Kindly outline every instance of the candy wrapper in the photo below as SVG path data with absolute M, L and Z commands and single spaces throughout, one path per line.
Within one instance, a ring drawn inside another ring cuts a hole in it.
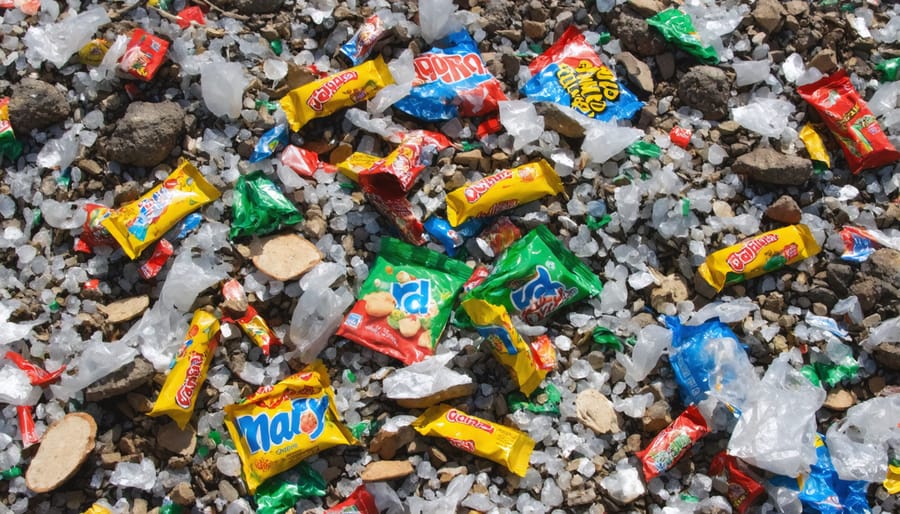
M 508 248 L 504 254 L 496 261 L 493 272 L 485 281 L 467 294 L 465 299 L 476 298 L 484 300 L 491 304 L 505 307 L 508 313 L 517 315 L 530 324 L 537 324 L 564 307 L 588 297 L 598 295 L 602 288 L 601 282 L 589 268 L 561 244 L 545 225 L 541 225 Z M 468 324 L 468 316 L 458 309 L 457 319 L 460 324 Z
M 163 182 L 150 190 L 137 200 L 115 209 L 101 223 L 117 241 L 129 258 L 135 259 L 148 247 L 160 238 L 186 215 L 219 198 L 220 194 L 216 188 L 207 182 L 200 171 L 188 161 L 183 161 Z
M 692 404 L 667 427 L 657 434 L 646 448 L 636 453 L 642 464 L 645 481 L 648 481 L 674 466 L 689 449 L 701 438 L 709 432 L 706 421 L 696 406 Z
M 530 457 L 536 443 L 523 432 L 513 428 L 498 424 L 484 419 L 469 415 L 446 404 L 441 404 L 428 409 L 410 425 L 423 436 L 441 437 L 457 448 L 481 457 L 489 459 L 502 465 L 518 476 L 524 477 L 527 471 Z
M 172 361 L 166 380 L 152 409 L 147 415 L 152 416 L 168 415 L 183 431 L 190 420 L 198 397 L 201 390 L 218 343 L 220 323 L 216 316 L 204 310 L 196 310 L 183 345 Z
M 504 216 L 497 219 L 496 222 L 485 230 L 481 237 L 488 245 L 494 256 L 499 255 L 507 248 L 522 237 L 521 231 L 509 218 Z
M 381 215 L 387 219 L 397 232 L 406 242 L 419 246 L 424 245 L 427 241 L 424 235 L 424 227 L 418 216 L 414 213 L 411 202 L 404 196 L 387 198 L 377 194 L 366 193 L 366 199 Z
M 802 128 L 799 135 L 813 163 L 815 168 L 820 170 L 829 169 L 831 166 L 830 158 L 826 150 L 823 140 L 817 131 L 813 128 L 811 124 L 807 123 Z
M 710 254 L 698 269 L 698 273 L 718 292 L 728 285 L 742 282 L 795 263 L 819 253 L 821 249 L 805 224 L 788 226 L 751 237 L 739 243 Z
M 570 108 L 586 116 L 603 121 L 631 119 L 643 106 L 634 94 L 617 81 L 613 71 L 604 65 L 597 53 L 585 39 L 584 35 L 574 25 L 569 27 L 555 43 L 528 65 L 532 76 L 521 90 L 530 100 L 556 103 Z
M 157 276 L 173 253 L 174 249 L 171 243 L 165 239 L 161 239 L 157 244 L 150 258 L 144 263 L 140 267 L 138 271 L 142 279 L 148 280 Z
M 226 302 L 223 307 L 229 317 L 222 321 L 233 322 L 239 325 L 244 333 L 260 348 L 265 356 L 270 356 L 271 347 L 283 344 L 252 305 L 249 305 L 243 286 L 236 280 L 232 279 L 223 284 L 222 292 Z M 236 308 L 233 306 L 241 306 Z
M 4 157 L 14 162 L 21 154 L 23 149 L 21 143 L 16 140 L 12 127 L 9 121 L 8 108 L 10 97 L 2 97 L 0 100 L 0 162 Z
M 558 389 L 550 383 L 544 388 L 536 389 L 530 396 L 530 398 L 517 391 L 513 391 L 507 395 L 507 404 L 511 412 L 515 412 L 521 410 L 526 410 L 533 413 L 559 416 L 560 412 L 559 408 L 561 401 L 561 395 Z
M 104 205 L 90 202 L 85 204 L 85 210 L 87 215 L 86 220 L 83 226 L 82 232 L 76 240 L 75 245 L 75 250 L 84 253 L 92 253 L 96 247 L 114 247 L 118 246 L 116 240 L 102 224 L 103 220 L 110 216 L 111 210 Z
M 40 442 L 40 438 L 37 434 L 34 422 L 33 410 L 31 406 L 27 405 L 18 405 L 16 407 L 21 439 L 23 448 L 27 448 Z
M 360 172 L 358 176 L 359 183 L 366 192 L 376 194 L 386 198 L 393 198 L 403 196 L 407 194 L 423 169 L 431 164 L 437 153 L 450 146 L 450 141 L 444 136 L 438 133 L 421 130 L 416 130 L 404 135 L 401 144 L 386 157 L 378 161 L 370 168 Z
M 332 389 L 327 371 L 321 362 L 316 362 L 300 372 L 288 377 L 273 386 L 264 386 L 241 403 L 225 406 L 225 424 L 234 442 L 242 463 L 243 473 L 249 491 L 252 495 L 265 480 L 293 467 L 308 457 L 332 447 L 340 445 L 356 445 L 357 441 L 339 418 Z
M 358 65 L 366 60 L 377 42 L 388 32 L 388 28 L 384 22 L 382 17 L 376 13 L 366 19 L 349 41 L 348 41 L 340 47 L 340 52 L 346 56 L 354 66 Z
M 710 475 L 722 477 L 728 483 L 727 497 L 738 514 L 744 514 L 756 501 L 759 497 L 765 493 L 765 488 L 750 472 L 740 460 L 722 451 L 713 458 L 709 468 Z
M 530 348 L 536 364 L 539 370 L 546 371 L 551 371 L 557 368 L 558 362 L 558 356 L 554 344 L 546 334 L 542 334 L 535 337 L 530 344 Z
M 890 142 L 871 111 L 853 86 L 845 70 L 840 70 L 813 83 L 798 87 L 797 93 L 818 111 L 826 125 L 838 141 L 842 149 L 852 172 L 856 174 L 865 169 L 876 168 L 890 164 L 900 159 L 900 154 Z
M 499 102 L 507 99 L 499 82 L 488 70 L 475 43 L 467 31 L 463 30 L 451 34 L 429 51 L 418 56 L 414 61 L 416 75 L 410 95 L 395 103 L 393 107 L 420 119 L 428 121 L 448 120 L 462 116 L 481 116 L 497 111 Z
M 164 60 L 170 43 L 141 29 L 135 29 L 127 46 L 124 54 L 119 61 L 119 69 L 130 74 L 136 78 L 146 81 L 152 80 Z
M 344 501 L 326 510 L 324 514 L 380 514 L 373 496 L 367 491 L 365 483 L 353 491 L 349 497 Z
M 343 108 L 350 107 L 360 102 L 369 100 L 382 88 L 395 82 L 389 70 L 381 56 L 373 60 L 304 85 L 291 91 L 279 101 L 285 113 L 292 130 L 297 131 L 313 119 L 328 116 Z
M 346 159 L 337 164 L 337 171 L 354 182 L 358 182 L 360 173 L 374 166 L 381 158 L 376 156 L 360 152 L 354 152 Z
M 288 145 L 282 152 L 280 158 L 282 163 L 296 173 L 301 176 L 309 178 L 313 177 L 316 172 L 321 169 L 327 173 L 333 173 L 337 171 L 336 167 L 320 160 L 318 154 L 312 151 L 292 145 Z
M 234 187 L 232 209 L 233 221 L 229 234 L 229 238 L 233 239 L 246 236 L 267 234 L 278 230 L 283 227 L 298 223 L 303 220 L 303 216 L 294 204 L 288 200 L 273 181 L 265 176 L 262 171 L 256 171 L 238 179 Z
M 661 12 L 652 17 L 647 19 L 647 23 L 658 30 L 668 42 L 673 44 L 696 58 L 703 63 L 714 65 L 719 63 L 719 58 L 715 49 L 710 45 L 705 44 L 700 38 L 689 15 L 675 8 L 672 8 Z
M 454 229 L 446 219 L 436 216 L 431 216 L 424 222 L 424 228 L 433 239 L 443 246 L 447 254 L 451 257 L 456 257 L 464 243 L 466 239 L 476 235 L 482 230 L 486 222 L 483 218 L 472 218 Z
M 878 230 L 850 226 L 846 226 L 841 230 L 840 235 L 844 243 L 845 250 L 841 257 L 845 260 L 853 262 L 863 262 L 881 246 L 900 250 L 900 238 L 890 237 Z
M 205 17 L 201 8 L 197 6 L 192 6 L 181 10 L 177 14 L 178 19 L 177 23 L 181 29 L 186 29 L 191 26 L 192 22 L 196 23 L 199 25 L 205 25 Z
M 371 349 L 384 353 L 409 365 L 433 354 L 451 312 L 453 301 L 472 270 L 465 264 L 425 248 L 416 247 L 386 236 L 381 241 L 381 250 L 359 294 L 359 300 L 347 315 L 337 332 L 338 336 L 345 337 Z
M 549 195 L 563 193 L 563 186 L 559 177 L 549 163 L 542 159 L 541 160 L 509 169 L 505 169 L 459 188 L 447 194 L 447 218 L 452 226 L 457 227 L 471 217 L 491 217 L 505 211 Z
M 256 504 L 256 514 L 283 514 L 295 507 L 298 501 L 305 498 L 325 497 L 327 488 L 327 484 L 323 476 L 304 461 L 290 470 L 268 480 L 259 486 L 254 496 L 254 500 Z
M 528 396 L 538 387 L 545 377 L 547 372 L 539 367 L 529 346 L 514 327 L 511 318 L 504 307 L 490 304 L 482 300 L 471 298 L 461 304 L 478 332 L 490 346 L 493 354 L 510 373 L 522 393 Z
M 66 369 L 66 365 L 63 365 L 53 372 L 49 372 L 43 368 L 34 364 L 27 360 L 21 355 L 13 351 L 9 351 L 5 354 L 5 358 L 13 362 L 17 367 L 28 375 L 31 385 L 44 387 L 56 381 Z
M 474 269 L 471 276 L 463 285 L 463 293 L 467 293 L 474 289 L 486 280 L 489 275 L 491 270 L 487 265 L 479 264 Z
M 249 163 L 255 163 L 270 157 L 274 154 L 278 147 L 288 144 L 288 134 L 287 127 L 283 125 L 277 125 L 267 131 L 261 136 L 254 149 L 249 159 Z

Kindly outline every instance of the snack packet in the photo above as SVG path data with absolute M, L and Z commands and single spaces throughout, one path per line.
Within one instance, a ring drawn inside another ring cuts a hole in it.
M 81 233 L 75 241 L 75 250 L 84 253 L 92 253 L 96 247 L 114 247 L 118 245 L 117 241 L 102 224 L 103 220 L 110 216 L 112 211 L 107 207 L 101 204 L 90 202 L 84 205 L 87 216 Z
M 702 63 L 714 65 L 719 63 L 719 58 L 715 48 L 704 43 L 700 38 L 689 15 L 676 8 L 670 8 L 646 20 L 649 25 L 657 29 L 669 43 L 671 43 L 695 57 Z
M 401 237 L 408 243 L 419 246 L 424 245 L 427 241 L 424 235 L 424 228 L 422 222 L 414 212 L 411 202 L 404 196 L 389 198 L 373 193 L 367 193 L 365 196 L 368 202 L 383 216 L 387 219 Z
M 393 198 L 406 195 L 423 169 L 431 164 L 438 152 L 450 146 L 450 142 L 443 134 L 422 130 L 417 130 L 405 134 L 400 145 L 384 158 L 379 160 L 370 168 L 360 172 L 358 176 L 359 183 L 366 192 L 374 193 L 386 198 Z
M 338 169 L 329 163 L 321 161 L 317 153 L 294 145 L 289 144 L 285 147 L 280 156 L 280 162 L 302 177 L 310 178 L 314 177 L 315 173 L 320 169 L 327 173 L 335 173 Z
M 219 198 L 220 192 L 213 186 L 207 182 L 200 171 L 188 161 L 183 161 L 163 182 L 150 190 L 137 200 L 115 209 L 101 223 L 115 239 L 130 258 L 135 259 L 148 247 L 160 238 L 186 215 Z
M 29 405 L 18 405 L 16 407 L 21 439 L 23 448 L 27 448 L 40 442 L 40 436 L 37 435 L 33 413 L 33 408 Z
M 149 259 L 141 265 L 138 271 L 142 279 L 148 280 L 158 275 L 174 251 L 172 244 L 167 239 L 160 239 Z
M 287 127 L 284 125 L 278 125 L 263 133 L 261 136 L 248 160 L 251 163 L 256 163 L 272 156 L 279 146 L 287 145 L 289 141 Z
M 668 426 L 660 432 L 656 436 L 646 448 L 636 453 L 642 464 L 645 481 L 648 481 L 674 466 L 693 444 L 709 432 L 707 424 L 696 405 L 691 405 Z
M 546 160 L 542 159 L 535 162 L 509 169 L 505 169 L 454 190 L 447 195 L 447 218 L 452 226 L 457 227 L 471 217 L 492 217 L 502 212 L 541 198 L 547 195 L 554 195 L 563 192 L 562 182 L 550 164 Z
M 820 252 L 820 248 L 806 225 L 798 224 L 784 227 L 754 236 L 734 245 L 717 251 L 709 255 L 706 260 L 698 269 L 698 273 L 718 292 L 728 285 L 742 282 L 754 278 L 815 255 Z
M 531 454 L 536 443 L 522 431 L 467 414 L 444 403 L 429 408 L 410 425 L 421 435 L 444 438 L 455 447 L 478 456 L 497 462 L 518 476 L 524 477 L 527 471 Z
M 523 394 L 530 395 L 540 384 L 548 372 L 540 368 L 529 344 L 524 341 L 512 324 L 511 318 L 504 307 L 491 304 L 480 299 L 470 298 L 461 304 L 478 332 L 490 346 L 493 354 L 510 373 Z
M 466 239 L 477 235 L 483 228 L 486 222 L 484 218 L 474 218 L 470 219 L 455 229 L 450 224 L 447 220 L 438 216 L 431 216 L 424 222 L 424 227 L 430 236 L 442 246 L 450 257 L 456 257 L 464 243 Z
M 225 423 L 242 463 L 243 473 L 250 494 L 254 494 L 258 486 L 269 478 L 293 467 L 310 456 L 337 445 L 354 445 L 358 442 L 339 418 L 327 371 L 320 360 L 301 371 L 272 386 L 264 386 L 242 402 L 225 407 Z
M 396 102 L 392 107 L 417 118 L 428 121 L 450 120 L 462 116 L 466 117 L 481 116 L 497 111 L 499 102 L 507 99 L 498 80 L 490 74 L 478 50 L 477 45 L 466 30 L 460 30 L 449 35 L 428 52 L 419 55 L 414 61 L 416 75 L 410 95 Z
M 827 152 L 823 141 L 818 132 L 814 129 L 810 123 L 806 123 L 799 132 L 799 136 L 803 143 L 813 163 L 814 167 L 818 170 L 830 169 L 831 165 L 830 158 Z
M 359 173 L 374 166 L 381 158 L 376 156 L 360 152 L 354 152 L 346 159 L 340 162 L 336 165 L 337 171 L 349 179 L 354 182 L 359 182 Z
M 888 165 L 900 159 L 900 154 L 890 142 L 871 111 L 853 86 L 845 70 L 840 70 L 815 82 L 797 88 L 798 94 L 818 111 L 826 125 L 838 141 L 842 149 L 852 172 L 856 175 L 863 170 Z
M 271 347 L 283 344 L 252 305 L 249 305 L 243 286 L 236 280 L 232 279 L 223 283 L 222 292 L 226 302 L 223 306 L 229 316 L 222 321 L 233 322 L 239 325 L 244 333 L 260 348 L 267 358 L 270 354 Z M 240 305 L 244 309 L 229 309 L 230 306 Z
M 349 41 L 348 41 L 340 47 L 340 52 L 346 56 L 354 66 L 358 65 L 366 60 L 377 42 L 387 33 L 388 29 L 380 15 L 376 13 L 366 19 Z
M 509 218 L 504 216 L 499 218 L 479 236 L 487 243 L 494 256 L 499 255 L 507 248 L 523 236 L 521 231 Z
M 454 299 L 472 270 L 465 264 L 428 249 L 413 246 L 385 236 L 381 241 L 381 250 L 359 293 L 359 300 L 345 318 L 337 332 L 338 336 L 345 337 L 371 349 L 384 353 L 408 365 L 432 355 L 449 317 Z
M 220 323 L 216 316 L 204 310 L 200 309 L 195 312 L 184 342 L 170 365 L 170 371 L 151 411 L 146 415 L 153 416 L 168 415 L 183 430 L 189 422 L 218 343 Z
M 844 243 L 845 250 L 841 256 L 843 260 L 854 262 L 863 262 L 881 246 L 900 250 L 900 240 L 888 236 L 879 230 L 850 226 L 845 226 L 840 230 L 840 235 Z
M 13 129 L 9 120 L 8 107 L 10 97 L 2 97 L 0 100 L 0 161 L 5 157 L 14 162 L 21 154 L 23 149 L 21 143 L 16 140 Z
M 369 100 L 382 88 L 395 82 L 383 58 L 380 56 L 373 60 L 304 85 L 291 91 L 279 101 L 293 131 L 298 131 L 310 120 L 330 115 L 343 108 L 352 106 L 360 102 Z
M 568 107 L 586 116 L 603 121 L 631 119 L 643 106 L 636 96 L 616 80 L 614 72 L 604 65 L 599 56 L 577 27 L 571 25 L 555 43 L 528 65 L 532 77 L 522 88 L 522 93 L 534 101 L 552 102 Z
M 380 514 L 373 496 L 366 488 L 365 484 L 362 484 L 350 494 L 346 500 L 326 510 L 324 514 Z
M 469 292 L 464 299 L 476 298 L 505 307 L 508 313 L 517 315 L 530 324 L 537 324 L 559 310 L 586 297 L 599 295 L 603 285 L 590 268 L 564 247 L 545 225 L 541 225 L 510 246 L 496 262 L 492 274 L 482 283 Z M 462 310 L 457 310 L 457 320 L 462 324 L 467 324 L 469 320 Z
M 99 66 L 109 49 L 109 43 L 103 39 L 94 39 L 87 43 L 79 50 L 78 55 L 79 61 L 83 64 L 94 67 Z
M 710 475 L 723 477 L 727 481 L 728 487 L 726 496 L 739 514 L 744 514 L 765 491 L 764 486 L 750 474 L 745 465 L 738 459 L 728 454 L 724 450 L 713 458 L 709 468 Z
M 276 231 L 285 226 L 296 224 L 303 220 L 303 216 L 294 204 L 287 199 L 275 183 L 265 175 L 263 171 L 257 170 L 252 173 L 239 177 L 234 187 L 232 209 L 233 221 L 229 234 L 229 239 L 253 235 L 263 235 Z
M 130 40 L 127 45 L 125 52 L 119 61 L 119 69 L 130 74 L 136 78 L 146 81 L 152 80 L 164 60 L 170 42 L 146 32 L 141 29 L 134 29 Z

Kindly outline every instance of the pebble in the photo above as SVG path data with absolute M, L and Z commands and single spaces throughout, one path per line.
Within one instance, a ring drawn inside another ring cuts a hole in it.
M 176 423 L 171 422 L 162 426 L 157 434 L 157 443 L 164 449 L 175 454 L 189 456 L 193 455 L 196 448 L 197 441 L 196 432 L 192 425 L 188 424 L 184 430 L 180 429 Z
M 97 309 L 106 315 L 106 321 L 111 324 L 115 324 L 134 319 L 141 315 L 149 306 L 150 300 L 148 295 L 141 295 L 139 296 L 124 299 L 113 302 L 107 305 L 98 305 Z
M 824 404 L 826 408 L 837 411 L 845 411 L 851 407 L 856 403 L 856 399 L 852 393 L 844 389 L 832 389 L 827 395 Z
M 155 374 L 153 366 L 143 357 L 137 357 L 134 361 L 90 386 L 85 391 L 85 398 L 89 401 L 100 401 L 122 395 L 130 392 L 150 382 Z
M 23 78 L 13 89 L 8 106 L 8 113 L 10 122 L 17 134 L 27 134 L 34 129 L 43 129 L 67 119 L 71 112 L 69 104 L 64 94 L 52 84 L 43 81 L 30 78 Z
M 94 448 L 97 431 L 97 424 L 89 414 L 80 412 L 69 414 L 49 427 L 42 437 L 40 445 L 25 473 L 25 481 L 29 489 L 38 493 L 44 493 L 54 490 L 73 476 L 80 468 Z
M 618 419 L 618 415 L 615 410 L 612 402 L 604 395 L 600 392 L 594 389 L 588 389 L 578 394 L 575 404 L 577 419 L 584 425 L 599 434 L 607 434 L 616 433 L 620 431 Z
M 311 242 L 296 234 L 282 234 L 253 241 L 251 248 L 252 262 L 263 273 L 276 280 L 284 282 L 296 279 L 320 263 L 323 257 L 321 253 Z
M 414 469 L 412 463 L 406 460 L 382 460 L 372 462 L 367 465 L 360 475 L 364 482 L 375 482 L 391 480 L 405 477 L 413 473 Z
M 142 102 L 134 102 L 129 105 L 124 115 L 118 120 L 112 133 L 105 146 L 105 151 L 108 158 L 123 164 L 144 167 L 153 167 L 165 160 L 180 141 L 184 131 L 185 112 L 177 103 L 165 101 L 156 103 Z
M 755 22 L 761 29 L 770 34 L 777 32 L 781 28 L 787 13 L 779 0 L 758 0 L 754 9 L 751 14 Z
M 699 65 L 691 68 L 678 82 L 678 95 L 684 105 L 700 110 L 706 119 L 714 121 L 722 120 L 729 115 L 728 101 L 730 97 L 732 83 L 721 68 L 703 65 Z
M 795 224 L 800 222 L 802 213 L 798 204 L 791 196 L 783 195 L 776 200 L 766 209 L 765 214 L 768 218 L 787 224 Z
M 649 66 L 629 52 L 625 51 L 616 55 L 616 60 L 625 67 L 627 76 L 630 82 L 637 87 L 638 91 L 648 95 L 653 93 L 654 87 L 653 77 Z

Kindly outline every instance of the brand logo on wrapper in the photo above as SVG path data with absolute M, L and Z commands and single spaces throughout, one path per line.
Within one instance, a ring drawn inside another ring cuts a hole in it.
M 618 99 L 620 91 L 612 71 L 605 67 L 597 67 L 587 60 L 583 60 L 574 68 L 566 64 L 560 64 L 559 69 L 556 73 L 556 77 L 560 84 L 571 97 L 571 108 L 591 117 L 595 117 L 605 111 L 607 107 L 607 102 Z
M 450 409 L 445 416 L 448 421 L 465 425 L 490 433 L 494 433 L 494 427 L 490 424 L 463 413 L 455 409 Z
M 518 353 L 512 341 L 512 337 L 508 328 L 501 325 L 487 325 L 489 326 L 476 327 L 479 333 L 499 351 L 514 355 Z
M 743 271 L 748 263 L 752 262 L 759 254 L 760 250 L 766 246 L 779 240 L 778 236 L 774 234 L 764 234 L 758 238 L 752 239 L 744 244 L 741 249 L 728 255 L 726 262 L 732 270 L 739 273 Z
M 200 374 L 204 356 L 198 352 L 191 352 L 189 359 L 189 365 L 186 372 L 185 381 L 176 393 L 175 401 L 178 406 L 184 409 L 189 409 L 191 404 Z
M 270 448 L 279 446 L 303 434 L 307 434 L 311 440 L 317 439 L 325 429 L 325 414 L 329 404 L 328 395 L 317 398 L 297 398 L 291 401 L 290 411 L 281 411 L 272 415 L 268 413 L 240 416 L 236 418 L 235 423 L 242 438 L 246 440 L 251 454 L 261 451 L 268 452 Z
M 488 72 L 479 54 L 472 53 L 461 55 L 454 54 L 446 55 L 427 53 L 415 58 L 414 63 L 417 77 L 424 82 L 432 82 L 438 80 L 447 83 L 453 83 L 468 79 L 475 76 L 487 75 Z
M 473 204 L 494 185 L 513 176 L 513 171 L 509 169 L 505 169 L 492 175 L 490 175 L 479 180 L 465 188 L 465 197 L 468 203 Z
M 534 277 L 522 286 L 510 292 L 510 299 L 514 306 L 528 323 L 535 323 L 543 319 L 577 294 L 577 288 L 566 289 L 564 284 L 552 280 L 548 270 L 542 266 L 536 266 Z
M 455 447 L 469 453 L 474 453 L 475 449 L 475 445 L 474 441 L 468 440 L 463 440 L 452 438 L 447 438 L 448 442 Z
M 314 90 L 307 100 L 307 105 L 315 111 L 322 111 L 325 103 L 332 99 L 334 95 L 343 85 L 352 80 L 356 80 L 358 77 L 357 71 L 348 71 L 337 75 L 318 88 Z
M 430 281 L 426 279 L 421 279 L 402 283 L 393 283 L 391 286 L 391 293 L 399 309 L 409 314 L 423 315 L 428 313 L 428 307 L 430 296 Z

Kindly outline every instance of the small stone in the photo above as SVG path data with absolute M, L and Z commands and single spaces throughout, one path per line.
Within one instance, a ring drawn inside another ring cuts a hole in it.
M 647 408 L 642 419 L 643 431 L 648 434 L 655 434 L 668 426 L 672 422 L 672 418 L 670 412 L 669 404 L 664 401 L 657 401 Z
M 142 394 L 132 392 L 126 394 L 126 401 L 133 410 L 138 413 L 145 413 L 152 410 L 153 404 L 148 397 Z
M 147 514 L 148 510 L 148 503 L 146 499 L 139 498 L 134 499 L 131 511 L 131 514 Z
M 253 264 L 263 273 L 276 280 L 284 282 L 298 278 L 322 261 L 322 255 L 316 247 L 311 242 L 296 234 L 282 234 L 266 238 L 254 240 L 251 246 Z
M 405 477 L 413 473 L 414 469 L 412 463 L 406 460 L 400 461 L 382 460 L 372 462 L 367 465 L 360 475 L 361 479 L 365 482 L 370 482 L 385 481 Z
M 28 488 L 37 493 L 45 493 L 56 489 L 75 474 L 94 448 L 97 426 L 92 416 L 82 412 L 68 414 L 50 426 L 41 438 L 40 445 L 25 474 L 25 481 Z
M 440 468 L 437 472 L 439 481 L 443 484 L 449 483 L 454 477 L 467 474 L 468 470 L 466 466 L 457 466 L 455 467 L 446 467 Z
M 100 401 L 122 395 L 132 391 L 150 382 L 155 372 L 154 368 L 145 358 L 138 356 L 134 361 L 90 386 L 85 391 L 85 399 L 90 402 Z
M 101 466 L 105 468 L 110 469 L 114 468 L 116 464 L 122 461 L 122 456 L 120 452 L 105 452 L 101 454 Z
M 731 81 L 722 69 L 710 66 L 702 65 L 691 68 L 678 82 L 678 96 L 685 105 L 701 111 L 706 119 L 714 121 L 722 120 L 729 115 L 728 102 L 731 91 Z
M 809 62 L 809 67 L 813 67 L 816 68 L 823 73 L 828 74 L 837 69 L 839 65 L 834 50 L 827 48 L 815 54 Z
M 852 393 L 844 389 L 832 389 L 827 395 L 824 404 L 826 408 L 837 411 L 845 411 L 855 404 L 855 398 Z
M 798 204 L 791 196 L 783 195 L 770 205 L 765 212 L 766 216 L 773 220 L 788 224 L 795 224 L 800 222 L 802 213 Z
M 183 506 L 190 506 L 194 504 L 196 497 L 189 483 L 185 482 L 180 482 L 168 493 L 173 503 Z
M 660 284 L 651 291 L 651 306 L 658 312 L 665 303 L 677 304 L 688 299 L 689 295 L 686 282 L 680 277 L 675 274 L 661 277 Z
M 520 43 L 522 40 L 522 30 L 514 29 L 502 29 L 497 31 L 496 30 L 496 34 L 504 38 L 508 39 L 512 42 L 516 44 Z
M 124 115 L 116 124 L 113 132 L 106 144 L 106 154 L 109 159 L 123 164 L 142 167 L 152 167 L 164 161 L 181 140 L 184 129 L 185 112 L 177 103 L 166 101 L 157 103 L 141 102 L 134 102 L 129 105 Z
M 481 165 L 484 160 L 484 157 L 481 149 L 476 148 L 465 152 L 458 152 L 453 158 L 454 163 L 469 169 L 471 170 L 482 169 Z
M 616 433 L 620 431 L 618 420 L 618 416 L 611 401 L 604 395 L 600 392 L 594 389 L 587 389 L 578 394 L 575 404 L 577 419 L 585 426 L 600 434 Z
M 8 106 L 9 121 L 17 137 L 21 138 L 28 136 L 32 129 L 44 129 L 69 117 L 71 110 L 65 95 L 52 84 L 31 78 L 22 78 L 14 88 Z
M 611 21 L 611 32 L 620 40 L 622 48 L 642 57 L 654 56 L 665 52 L 666 48 L 665 41 L 659 32 L 651 28 L 645 20 L 622 12 Z
M 865 276 L 855 281 L 849 288 L 850 294 L 857 296 L 860 306 L 864 313 L 868 313 L 875 308 L 882 293 L 881 281 L 872 277 Z
M 239 497 L 239 492 L 227 481 L 223 480 L 218 483 L 218 488 L 219 492 L 223 499 L 230 503 L 236 501 Z
M 196 448 L 196 431 L 189 423 L 184 430 L 180 429 L 175 422 L 171 422 L 162 426 L 157 433 L 157 442 L 159 446 L 175 454 L 187 456 L 192 456 Z
M 900 251 L 890 248 L 880 248 L 875 251 L 863 265 L 863 271 L 874 276 L 881 278 L 890 284 L 900 285 Z
M 756 181 L 779 185 L 802 185 L 813 175 L 812 161 L 796 156 L 783 154 L 770 148 L 758 148 L 737 158 L 732 167 L 734 172 L 748 176 Z
M 629 52 L 624 51 L 616 55 L 616 60 L 625 67 L 627 76 L 630 82 L 636 86 L 638 90 L 648 95 L 653 93 L 654 88 L 654 84 L 651 71 L 647 64 Z
M 720 200 L 714 200 L 712 205 L 712 209 L 714 214 L 719 217 L 728 218 L 734 217 L 734 212 L 731 206 L 727 202 Z
M 536 105 L 536 110 L 539 115 L 543 116 L 546 128 L 557 132 L 561 135 L 566 137 L 575 138 L 584 137 L 585 133 L 583 127 L 569 116 L 563 113 L 551 103 L 547 102 L 541 102 Z
M 661 78 L 665 80 L 670 80 L 675 74 L 676 66 L 674 54 L 671 52 L 666 52 L 655 56 L 656 62 Z
M 531 39 L 537 41 L 543 40 L 547 31 L 546 25 L 542 22 L 531 20 L 525 20 L 523 24 L 524 26 L 524 31 L 526 36 Z
M 332 164 L 337 164 L 344 161 L 351 156 L 353 152 L 353 148 L 351 144 L 342 141 L 332 150 L 329 156 L 329 162 Z
M 787 14 L 784 8 L 778 0 L 759 0 L 756 5 L 751 14 L 755 22 L 761 29 L 770 34 L 778 31 L 781 27 Z
M 873 356 L 876 362 L 883 368 L 890 371 L 900 371 L 900 343 L 883 342 L 874 349 Z
M 665 9 L 665 7 L 661 1 L 657 0 L 628 0 L 628 5 L 634 9 L 639 14 L 644 17 L 651 17 Z
M 382 429 L 375 435 L 369 445 L 369 453 L 378 454 L 381 459 L 388 460 L 394 458 L 398 450 L 411 442 L 415 437 L 415 432 L 410 426 L 405 426 L 396 431 L 391 431 Z
M 227 9 L 231 8 L 242 14 L 259 14 L 272 13 L 278 10 L 283 3 L 283 0 L 227 0 L 220 3 L 221 7 Z
M 142 295 L 116 301 L 107 305 L 98 305 L 97 308 L 101 313 L 105 314 L 107 323 L 115 324 L 134 319 L 141 315 L 149 306 L 150 301 L 148 295 Z

